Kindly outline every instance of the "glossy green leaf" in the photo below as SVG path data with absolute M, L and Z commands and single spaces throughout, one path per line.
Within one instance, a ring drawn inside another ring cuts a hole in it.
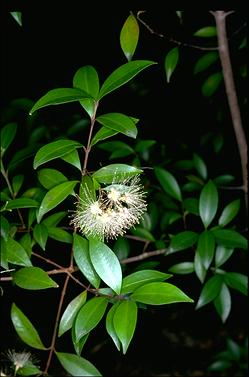
M 199 255 L 202 263 L 206 270 L 209 268 L 213 260 L 215 248 L 215 240 L 213 235 L 211 231 L 205 230 L 199 236 L 197 248 L 197 251 L 196 251 Z
M 54 159 L 59 158 L 71 152 L 77 148 L 82 147 L 83 146 L 79 143 L 75 141 L 63 139 L 58 140 L 45 145 L 38 150 L 35 157 L 33 167 L 34 165 L 34 169 L 43 164 Z
M 119 67 L 110 74 L 104 82 L 100 90 L 98 98 L 99 100 L 106 95 L 111 92 L 115 90 L 129 81 L 139 73 L 146 68 L 152 65 L 157 64 L 156 62 L 144 60 L 135 60 L 127 63 Z
M 194 153 L 193 156 L 193 165 L 199 174 L 202 179 L 205 180 L 207 179 L 207 174 L 208 176 L 206 164 L 205 163 L 201 157 L 198 154 Z
M 175 47 L 169 51 L 166 55 L 164 63 L 165 72 L 166 72 L 167 83 L 171 82 L 170 81 L 170 79 L 178 63 L 179 57 L 179 51 L 178 47 Z
M 248 247 L 248 242 L 246 238 L 236 231 L 235 230 L 225 229 L 214 229 L 212 231 L 216 241 L 218 244 L 228 248 L 236 248 L 247 249 Z
M 198 234 L 192 231 L 183 231 L 173 236 L 171 239 L 169 247 L 169 253 L 172 253 L 181 250 L 187 249 L 194 245 L 196 242 L 198 238 Z
M 59 223 L 68 213 L 65 211 L 61 211 L 56 213 L 55 213 L 45 218 L 42 223 L 48 227 L 56 227 Z
M 130 230 L 133 235 L 140 238 L 141 239 L 147 240 L 153 242 L 155 242 L 155 239 L 152 233 L 148 230 L 138 226 L 134 227 L 136 228 L 131 228 L 131 230 Z
M 153 282 L 144 285 L 138 288 L 134 292 L 130 297 L 134 300 L 142 303 L 154 305 L 160 305 L 181 302 L 193 302 L 193 300 L 188 297 L 185 293 L 175 286 L 171 284 L 163 282 Z
M 94 328 L 95 328 L 102 318 L 105 312 L 108 302 L 108 300 L 104 297 L 94 297 L 85 303 L 79 311 L 75 320 L 75 329 L 76 341 L 79 341 L 84 335 L 88 333 Z
M 229 248 L 222 246 L 224 245 L 219 245 L 216 247 L 215 256 L 215 267 L 217 268 L 219 267 L 227 261 L 232 255 L 234 251 L 234 249 L 233 248 Z
M 58 286 L 56 282 L 51 279 L 45 271 L 40 268 L 36 267 L 26 267 L 19 269 L 17 272 L 13 273 L 13 280 L 16 285 L 24 289 L 33 290 L 38 290 L 50 288 L 58 288 Z
M 100 141 L 105 140 L 105 139 L 113 136 L 117 134 L 118 132 L 106 127 L 101 127 L 96 133 L 92 139 L 91 143 L 91 147 L 92 146 L 96 144 Z
M 218 224 L 222 227 L 226 226 L 227 224 L 231 222 L 238 213 L 240 208 L 240 199 L 238 199 L 233 201 L 226 206 L 222 212 L 220 217 L 218 221 Z
M 42 374 L 42 373 L 41 369 L 40 369 L 30 361 L 28 361 L 25 365 L 25 366 L 18 369 L 18 375 L 23 376 L 29 376 Z
M 87 195 L 88 198 L 91 198 L 91 200 L 96 201 L 96 191 L 92 177 L 88 175 L 84 175 L 82 178 L 81 182 L 80 187 L 79 195 L 81 199 L 87 199 L 85 196 Z
M 204 226 L 206 228 L 208 227 L 214 218 L 216 214 L 218 205 L 218 193 L 217 189 L 212 180 L 209 180 L 205 185 L 202 190 L 200 194 L 199 207 L 199 213 Z
M 76 88 L 82 89 L 83 91 L 87 93 L 93 98 L 97 98 L 97 96 L 99 92 L 99 81 L 98 74 L 94 67 L 90 65 L 86 65 L 78 69 L 75 74 L 73 78 L 73 86 Z
M 202 37 L 206 38 L 204 37 L 213 37 L 217 35 L 217 31 L 215 26 L 206 26 L 208 27 L 204 27 L 198 30 L 194 33 L 194 36 Z
M 206 53 L 198 59 L 194 67 L 194 74 L 196 74 L 202 72 L 208 68 L 215 62 L 218 60 L 219 56 L 217 52 L 216 51 L 212 51 L 207 53 Z
M 2 157 L 9 146 L 12 142 L 15 137 L 17 128 L 17 123 L 12 122 L 5 125 L 1 130 L 0 134 L 1 152 L 1 157 Z
M 194 258 L 194 264 L 195 272 L 198 278 L 201 282 L 201 283 L 205 283 L 204 282 L 206 275 L 207 271 L 202 262 L 202 260 L 199 254 L 199 253 L 196 252 Z
M 137 129 L 134 123 L 129 116 L 126 115 L 121 113 L 107 113 L 109 114 L 104 114 L 97 117 L 96 121 L 103 125 L 104 127 L 109 128 L 114 131 L 119 132 L 127 136 L 132 138 L 136 138 L 137 134 Z
M 112 164 L 101 168 L 94 173 L 93 173 L 92 177 L 94 178 L 101 183 L 112 183 L 115 179 L 115 182 L 122 181 L 126 179 L 141 173 L 144 171 L 142 170 L 137 168 L 126 164 Z
M 217 72 L 212 74 L 204 81 L 204 82 L 201 89 L 202 93 L 205 97 L 211 97 L 217 90 L 222 82 L 223 76 L 221 72 Z
M 225 175 L 221 175 L 214 178 L 213 181 L 217 187 L 218 187 L 229 184 L 234 181 L 235 177 L 229 174 L 223 174 Z
M 67 353 L 55 352 L 55 353 L 64 369 L 73 376 L 101 376 L 101 374 L 94 365 L 84 358 L 78 355 Z
M 96 288 L 98 288 L 100 284 L 100 278 L 96 272 L 91 261 L 89 253 L 89 248 L 88 241 L 84 238 L 79 235 L 75 234 L 73 236 L 73 246 L 74 258 L 76 263 L 80 270 L 90 283 Z
M 7 243 L 5 239 L 1 236 L 1 240 L 0 238 L 1 244 L 1 253 L 0 264 L 2 268 L 6 270 L 9 269 L 8 258 L 8 254 Z
M 182 200 L 182 197 L 180 188 L 176 180 L 172 174 L 168 171 L 162 168 L 157 167 L 156 169 L 155 167 L 155 174 L 162 187 L 168 195 L 180 201 Z
M 37 176 L 39 181 L 42 185 L 44 187 L 48 190 L 49 190 L 54 187 L 61 183 L 65 182 L 68 180 L 64 174 L 63 174 L 59 171 L 55 169 L 47 168 L 45 168 L 38 171 Z
M 48 236 L 48 232 L 47 228 L 44 224 L 40 223 L 42 224 L 35 224 L 33 231 L 33 236 L 35 240 L 40 246 L 45 252 L 45 250 L 46 244 Z
M 136 327 L 137 319 L 137 306 L 135 302 L 126 300 L 121 302 L 119 306 L 116 309 L 113 316 L 113 323 L 115 331 L 122 344 L 123 354 L 126 353 L 134 333 Z
M 44 215 L 46 213 L 54 208 L 64 200 L 71 194 L 72 194 L 74 188 L 78 181 L 67 181 L 56 186 L 49 190 L 43 199 L 38 212 L 37 218 L 37 222 L 39 223 Z
M 55 227 L 49 227 L 47 228 L 48 234 L 48 236 L 53 239 L 58 241 L 70 244 L 73 242 L 73 238 L 71 234 L 67 231 L 61 228 Z
M 169 268 L 168 271 L 173 273 L 174 274 L 187 274 L 191 273 L 195 271 L 194 263 L 192 262 L 182 262 L 174 265 Z
M 230 287 L 236 290 L 237 290 L 243 294 L 246 295 L 248 294 L 248 277 L 245 275 L 239 273 L 233 272 L 226 272 L 224 276 L 225 283 Z
M 60 104 L 78 101 L 84 98 L 88 98 L 91 97 L 90 95 L 81 89 L 75 88 L 56 88 L 58 89 L 53 89 L 49 91 L 36 102 L 32 108 L 29 113 L 29 115 L 32 115 L 37 110 L 47 106 Z
M 222 287 L 223 279 L 220 275 L 214 275 L 207 281 L 203 287 L 199 298 L 196 307 L 196 309 L 198 309 L 209 303 L 215 299 L 220 293 L 221 287 Z
M 123 279 L 121 294 L 124 294 L 132 292 L 138 288 L 139 287 L 144 285 L 148 283 L 159 281 L 163 281 L 171 277 L 172 276 L 171 274 L 167 274 L 156 270 L 150 270 L 145 270 L 137 271 L 135 272 L 130 274 Z
M 75 319 L 77 314 L 81 307 L 85 304 L 87 296 L 87 291 L 85 290 L 78 295 L 72 300 L 70 302 L 67 306 L 61 318 L 59 325 L 58 335 L 59 337 L 61 336 L 73 326 L 74 319 Z
M 111 154 L 109 157 L 109 159 L 124 157 L 125 157 L 134 153 L 134 150 L 127 144 L 123 142 L 119 141 L 108 141 L 110 142 L 105 142 L 100 144 L 98 147 L 101 149 L 111 152 Z
M 82 350 L 90 334 L 91 333 L 88 333 L 81 338 L 80 340 L 76 341 L 76 337 L 74 329 L 74 327 L 72 327 L 72 332 L 71 330 L 72 335 L 72 339 L 75 351 L 76 351 L 76 354 L 80 356 L 82 352 Z
M 106 329 L 108 334 L 109 334 L 113 341 L 118 351 L 120 351 L 121 345 L 120 339 L 118 337 L 114 327 L 113 319 L 115 312 L 117 308 L 120 304 L 122 302 L 116 302 L 110 309 L 107 314 L 106 319 Z
M 11 15 L 20 26 L 22 26 L 22 12 L 14 11 L 9 13 L 11 14 Z M 21 370 L 18 370 L 18 374 L 19 372 Z
M 122 272 L 119 260 L 113 251 L 104 243 L 98 240 L 90 239 L 89 242 L 89 248 L 90 258 L 95 270 L 102 280 L 111 288 L 118 294 L 120 293 L 122 284 Z
M 23 174 L 19 174 L 15 176 L 14 176 L 12 180 L 12 185 L 14 196 L 15 198 L 16 196 L 17 195 L 19 191 L 22 186 L 24 180 L 24 176 Z
M 130 14 L 123 25 L 123 26 L 120 33 L 120 41 L 121 49 L 129 62 L 132 58 L 136 49 L 139 37 L 139 26 L 137 21 L 135 17 L 132 12 Z
M 226 284 L 223 283 L 219 294 L 214 300 L 214 303 L 216 310 L 218 313 L 223 323 L 226 321 L 230 313 L 231 309 L 231 297 L 230 292 L 226 285 Z
M 8 221 L 4 216 L 0 215 L 0 222 L 1 238 L 2 236 L 5 241 L 9 238 L 8 237 L 10 228 L 10 225 Z
M 190 197 L 183 200 L 183 205 L 185 209 L 188 213 L 193 214 L 199 216 L 199 201 L 198 199 L 193 197 Z
M 74 166 L 79 170 L 81 171 L 81 163 L 79 157 L 78 151 L 76 150 L 72 150 L 72 151 L 62 156 L 61 159 L 70 164 Z
M 30 233 L 27 233 L 23 235 L 19 240 L 19 242 L 25 250 L 29 258 L 31 258 L 32 250 L 32 241 Z
M 7 255 L 7 259 L 9 263 L 10 263 L 22 266 L 32 266 L 30 259 L 27 254 L 25 250 L 20 243 L 9 237 L 6 242 Z
M 11 319 L 14 327 L 18 335 L 22 340 L 25 343 L 34 348 L 42 350 L 46 350 L 45 346 L 42 343 L 38 333 L 30 321 L 16 305 L 14 302 L 11 307 Z
M 27 208 L 38 207 L 39 205 L 39 204 L 36 200 L 22 197 L 20 198 L 14 199 L 7 202 L 6 206 L 4 207 L 6 210 L 10 210 L 20 208 Z

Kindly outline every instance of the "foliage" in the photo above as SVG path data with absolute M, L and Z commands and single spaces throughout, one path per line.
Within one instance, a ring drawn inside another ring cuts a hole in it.
M 147 68 L 152 70 L 156 62 L 148 60 L 132 60 L 139 39 L 139 24 L 131 12 L 120 31 L 120 46 L 128 62 L 118 67 L 100 84 L 99 73 L 92 65 L 81 66 L 72 77 L 73 87 L 52 89 L 34 103 L 24 99 L 25 111 L 30 113 L 25 123 L 30 132 L 26 144 L 19 147 L 20 124 L 13 118 L 1 128 L 1 171 L 5 184 L 1 192 L 1 216 L 2 272 L 9 272 L 14 286 L 31 291 L 60 288 L 60 300 L 56 316 L 56 322 L 51 343 L 41 337 L 37 329 L 38 321 L 34 324 L 13 301 L 10 314 L 14 329 L 22 341 L 30 347 L 49 354 L 48 361 L 42 373 L 48 373 L 53 353 L 68 374 L 96 376 L 102 374 L 93 364 L 82 356 L 88 339 L 100 322 L 104 323 L 106 332 L 118 350 L 125 354 L 133 338 L 140 312 L 149 306 L 195 302 L 189 296 L 174 284 L 165 281 L 179 275 L 184 281 L 184 275 L 193 274 L 201 287 L 196 302 L 196 310 L 211 303 L 224 324 L 231 312 L 233 291 L 247 295 L 247 277 L 243 274 L 229 269 L 228 259 L 245 252 L 247 241 L 239 228 L 238 218 L 241 213 L 241 200 L 237 197 L 225 201 L 222 192 L 235 178 L 227 173 L 215 176 L 200 152 L 181 147 L 180 158 L 165 154 L 165 150 L 153 139 L 137 139 L 139 119 L 130 114 L 116 112 L 102 113 L 101 108 L 105 106 L 102 99 L 133 80 Z M 69 106 L 74 101 L 84 113 L 84 117 L 71 118 L 65 130 L 58 133 L 55 138 L 50 137 L 40 118 L 44 108 L 56 105 L 60 111 L 61 105 Z M 167 53 L 164 63 L 167 84 L 169 83 L 179 61 L 179 48 L 175 47 Z M 204 96 L 211 97 L 219 87 L 222 77 L 220 72 L 205 81 L 201 90 Z M 194 69 L 195 74 L 203 71 L 216 61 L 217 53 L 201 57 Z M 60 265 L 50 257 L 51 248 L 60 249 L 61 243 L 66 250 L 66 267 Z M 31 375 L 41 372 L 30 362 L 14 369 L 15 375 Z M 142 260 L 160 254 L 168 268 L 162 271 Z M 61 351 L 60 338 L 70 332 L 74 353 Z M 194 36 L 207 38 L 216 35 L 216 29 L 210 26 L 199 30 Z M 67 296 L 67 288 L 70 280 L 80 286 L 80 292 L 71 297 Z M 142 253 L 135 256 L 133 247 L 135 241 L 142 245 Z M 56 274 L 65 274 L 64 282 L 60 287 L 56 278 Z M 219 154 L 218 140 L 213 137 L 214 153 Z M 130 262 L 139 262 L 135 269 L 128 267 Z M 171 264 L 173 255 L 178 255 L 178 262 Z M 54 266 L 55 270 L 49 270 L 47 266 Z

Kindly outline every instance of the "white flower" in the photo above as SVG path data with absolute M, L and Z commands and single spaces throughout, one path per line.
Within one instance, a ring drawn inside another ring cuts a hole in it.
M 87 186 L 82 188 L 82 198 L 78 197 L 77 209 L 71 222 L 77 230 L 78 227 L 81 232 L 87 236 L 99 237 L 100 239 L 107 238 L 116 238 L 120 235 L 124 235 L 125 231 L 138 223 L 142 215 L 146 210 L 146 203 L 144 199 L 145 193 L 141 184 L 138 176 L 124 180 L 122 183 L 114 181 L 111 185 L 100 189 L 99 196 L 97 200 L 90 195 Z

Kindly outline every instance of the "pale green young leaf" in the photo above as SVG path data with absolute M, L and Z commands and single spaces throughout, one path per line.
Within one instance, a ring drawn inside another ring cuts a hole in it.
M 135 302 L 126 300 L 121 302 L 119 306 L 116 309 L 113 316 L 113 323 L 115 331 L 122 345 L 123 354 L 126 354 L 128 348 L 135 331 L 137 320 L 137 306 Z
M 120 34 L 120 41 L 121 49 L 129 62 L 132 58 L 135 52 L 137 45 L 139 37 L 139 25 L 135 17 L 132 12 L 130 14 L 123 25 Z
M 46 350 L 45 346 L 43 344 L 37 331 L 34 327 L 30 321 L 16 305 L 17 304 L 13 303 L 11 309 L 11 319 L 14 327 L 18 335 L 24 343 L 25 343 L 31 347 L 42 350 Z
M 187 274 L 191 273 L 195 271 L 194 263 L 192 262 L 182 262 L 174 265 L 169 268 L 168 271 L 173 273 L 174 274 Z
M 38 290 L 52 288 L 58 288 L 58 286 L 56 282 L 51 279 L 45 271 L 38 267 L 24 267 L 13 273 L 13 280 L 16 285 L 24 289 L 33 290 Z

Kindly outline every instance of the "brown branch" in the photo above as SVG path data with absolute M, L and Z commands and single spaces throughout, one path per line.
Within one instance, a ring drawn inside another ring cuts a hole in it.
M 226 29 L 226 17 L 232 12 L 218 11 L 211 11 L 211 14 L 214 16 L 216 24 L 219 49 L 219 54 L 221 62 L 224 79 L 225 87 L 234 130 L 237 142 L 241 163 L 243 184 L 243 188 L 245 196 L 245 204 L 247 210 L 248 208 L 248 198 L 247 163 L 248 163 L 247 156 L 247 143 L 245 133 L 243 128 L 242 123 L 239 105 L 234 80 L 231 62 L 229 51 L 228 41 Z
M 128 258 L 126 258 L 120 261 L 121 264 L 126 264 L 143 260 L 153 256 L 162 255 L 164 254 L 169 250 L 165 248 L 164 249 L 160 249 L 151 251 L 149 252 L 145 252 L 137 256 L 132 257 Z

